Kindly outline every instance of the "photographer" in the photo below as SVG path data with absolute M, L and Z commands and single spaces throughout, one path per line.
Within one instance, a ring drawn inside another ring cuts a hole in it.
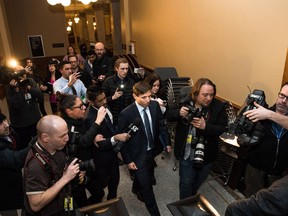
M 218 147 L 218 138 L 225 130 L 228 120 L 225 110 L 225 104 L 216 99 L 215 100 L 216 91 L 216 87 L 213 82 L 206 78 L 202 78 L 197 81 L 193 87 L 191 97 L 183 104 L 179 104 L 179 107 L 167 109 L 167 121 L 177 121 L 174 152 L 176 159 L 179 160 L 180 190 L 180 200 L 196 194 L 199 188 L 208 176 L 210 168 L 217 155 Z M 197 148 L 201 147 L 199 155 L 199 149 L 195 150 Z
M 74 159 L 69 165 L 67 160 L 66 155 L 62 150 L 65 146 L 69 139 L 68 134 L 68 130 L 66 122 L 58 116 L 54 115 L 47 115 L 40 120 L 37 125 L 38 139 L 36 143 L 29 152 L 26 159 L 24 170 L 24 176 L 25 206 L 28 215 L 42 215 L 40 216 L 49 215 L 73 215 L 73 208 L 76 208 L 71 191 L 71 182 L 79 173 L 79 164 L 75 162 L 78 160 Z M 83 173 L 79 176 L 83 177 Z
M 20 141 L 19 148 L 22 149 L 26 147 L 32 138 L 37 135 L 36 126 L 37 123 L 41 117 L 38 104 L 38 100 L 41 100 L 42 96 L 43 96 L 41 91 L 38 86 L 34 80 L 26 77 L 26 72 L 23 68 L 19 66 L 16 71 L 10 74 L 11 79 L 8 86 L 7 84 L 5 87 L 8 107 L 11 124 L 12 127 L 19 136 Z
M 287 173 L 288 163 L 287 157 L 288 153 L 288 148 L 287 144 L 288 140 L 287 126 L 288 104 L 288 83 L 285 83 L 281 88 L 275 103 L 273 106 L 268 109 L 265 108 L 256 104 L 257 109 L 247 111 L 243 114 L 251 120 L 262 126 L 264 131 L 264 135 L 256 146 L 249 146 L 248 155 L 248 164 L 246 167 L 244 181 L 246 187 L 245 192 L 246 197 L 249 197 L 260 189 L 269 187 L 274 181 L 282 177 Z
M 69 152 L 69 157 L 75 157 L 79 158 L 83 162 L 92 159 L 91 149 L 97 141 L 100 141 L 96 139 L 99 138 L 100 130 L 100 125 L 104 119 L 106 114 L 106 109 L 103 107 L 100 108 L 97 116 L 94 120 L 92 126 L 88 129 L 85 125 L 83 121 L 85 113 L 86 108 L 80 98 L 75 95 L 65 94 L 58 94 L 57 98 L 59 102 L 59 109 L 61 116 L 66 122 L 70 133 L 74 127 L 74 133 L 78 134 L 75 139 L 74 143 L 71 143 L 71 135 L 70 140 L 67 146 L 71 145 L 75 145 L 75 149 L 74 152 Z M 78 185 L 78 187 L 72 192 L 78 196 L 73 198 L 75 198 L 77 204 L 82 207 L 88 204 L 88 201 L 86 196 L 85 189 L 88 185 Z M 87 177 L 91 173 L 87 172 Z
M 92 150 L 93 154 L 93 158 L 95 162 L 95 170 L 92 176 L 96 183 L 95 188 L 92 192 L 91 201 L 95 203 L 101 202 L 105 194 L 104 189 L 108 185 L 108 191 L 107 200 L 117 197 L 117 189 L 119 182 L 120 175 L 116 148 L 123 142 L 127 141 L 131 136 L 127 133 L 117 134 L 115 127 L 113 125 L 113 117 L 110 111 L 107 107 L 107 102 L 105 94 L 101 88 L 102 87 L 96 86 L 90 86 L 87 90 L 87 98 L 89 102 L 89 106 L 86 112 L 86 116 L 84 120 L 86 127 L 90 128 L 98 115 L 98 111 L 102 106 L 106 108 L 107 113 L 104 120 L 100 126 L 100 132 L 106 139 L 103 141 L 97 143 L 97 148 L 95 145 Z
M 30 148 L 31 147 L 26 147 L 25 149 L 18 151 L 17 146 L 18 138 L 14 131 L 10 128 L 6 116 L 0 112 L 0 174 L 2 178 L 0 180 L 0 215 L 17 215 L 17 209 L 23 209 L 23 201 L 24 197 L 23 190 L 22 174 L 21 170 L 24 165 L 25 159 Z

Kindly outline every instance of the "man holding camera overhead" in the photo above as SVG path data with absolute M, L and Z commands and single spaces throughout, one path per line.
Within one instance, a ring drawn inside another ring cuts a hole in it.
M 15 72 L 11 74 L 11 79 L 8 86 L 6 84 L 5 88 L 11 124 L 12 127 L 19 136 L 20 143 L 19 144 L 19 149 L 23 149 L 27 146 L 30 141 L 37 133 L 36 129 L 36 125 L 39 120 L 41 116 L 38 104 L 38 99 L 39 101 L 43 97 L 42 93 L 37 84 L 33 79 L 27 77 L 26 72 L 22 66 L 18 66 L 15 71 Z
M 216 87 L 213 82 L 206 78 L 202 78 L 197 81 L 193 87 L 191 97 L 185 97 L 180 102 L 178 107 L 168 109 L 167 114 L 167 121 L 177 121 L 174 152 L 176 159 L 179 160 L 180 190 L 180 200 L 196 194 L 199 188 L 208 176 L 212 163 L 216 159 L 218 148 L 218 138 L 225 130 L 228 120 L 228 119 L 225 109 L 225 104 L 217 99 L 215 99 L 216 91 Z
M 102 90 L 103 89 L 107 99 L 107 103 L 111 110 L 113 117 L 114 122 L 112 123 L 116 126 L 117 126 L 119 113 L 126 107 L 131 104 L 134 100 L 132 96 L 132 90 L 134 83 L 134 81 L 130 78 L 127 75 L 129 68 L 128 61 L 124 58 L 120 58 L 116 60 L 115 64 L 115 68 L 116 74 L 110 77 L 105 80 L 102 86 Z
M 285 83 L 281 88 L 275 103 L 272 107 L 268 109 L 256 104 L 257 109 L 250 110 L 244 113 L 244 115 L 254 122 L 258 122 L 263 129 L 264 135 L 256 146 L 250 146 L 248 153 L 248 165 L 246 166 L 244 179 L 246 188 L 245 193 L 246 197 L 249 197 L 260 189 L 269 187 L 273 182 L 287 174 L 288 162 L 287 158 L 288 152 L 288 148 L 287 144 L 288 140 L 287 126 L 288 104 L 288 83 Z

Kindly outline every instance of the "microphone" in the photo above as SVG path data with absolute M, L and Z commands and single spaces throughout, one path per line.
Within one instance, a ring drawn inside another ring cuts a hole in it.
M 133 123 L 132 123 L 128 126 L 128 130 L 127 134 L 129 134 L 129 136 L 132 132 L 135 133 L 140 129 L 138 128 L 141 123 L 141 119 L 140 118 L 136 118 Z M 114 147 L 113 149 L 115 153 L 118 153 L 120 151 L 124 144 L 124 142 L 119 141 Z

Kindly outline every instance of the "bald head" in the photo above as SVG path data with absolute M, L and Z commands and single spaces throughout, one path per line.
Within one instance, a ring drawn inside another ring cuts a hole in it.
M 104 44 L 100 42 L 99 42 L 95 44 L 95 52 L 97 59 L 101 59 L 103 56 L 105 52 Z
M 68 131 L 67 124 L 62 118 L 56 115 L 47 115 L 42 118 L 39 121 L 37 125 L 38 139 L 38 140 L 47 151 L 51 153 L 55 152 L 56 150 L 60 150 L 64 148 L 69 139 L 68 135 Z
M 38 136 L 44 133 L 46 133 L 49 135 L 50 135 L 56 132 L 60 125 L 61 126 L 65 125 L 67 126 L 66 122 L 60 117 L 56 115 L 47 115 L 40 119 L 37 125 Z

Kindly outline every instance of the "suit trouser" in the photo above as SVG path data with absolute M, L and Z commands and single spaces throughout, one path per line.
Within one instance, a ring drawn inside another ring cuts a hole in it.
M 89 198 L 90 202 L 90 204 L 97 203 L 101 202 L 105 194 L 104 189 L 104 188 L 108 186 L 108 191 L 107 200 L 112 199 L 117 197 L 117 190 L 119 182 L 120 177 L 120 173 L 119 168 L 117 156 L 115 154 L 115 156 L 112 160 L 107 163 L 101 164 L 96 166 L 94 171 L 91 176 L 91 182 L 87 185 L 89 185 L 88 189 L 92 196 Z
M 153 165 L 154 156 L 153 155 L 153 150 L 149 150 L 151 151 L 147 151 L 145 160 L 144 164 L 142 168 L 134 171 L 134 176 L 133 187 L 135 187 L 137 191 L 138 190 L 139 190 L 143 197 L 144 202 L 151 216 L 160 216 L 160 213 L 158 208 L 153 190 L 151 179 L 152 179 L 152 175 L 151 168 Z

